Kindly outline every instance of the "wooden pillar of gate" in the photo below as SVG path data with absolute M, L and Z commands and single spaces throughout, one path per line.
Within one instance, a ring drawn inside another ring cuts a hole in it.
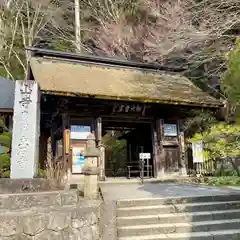
M 164 175 L 164 168 L 165 158 L 162 144 L 163 134 L 163 120 L 161 119 L 159 119 L 152 123 L 152 134 L 153 152 L 153 157 L 154 173 L 154 177 L 163 177 Z
M 180 164 L 179 168 L 180 167 L 179 171 L 181 175 L 187 175 L 186 161 L 185 146 L 185 139 L 183 126 L 183 122 L 179 120 L 178 123 L 178 135 L 180 151 Z
M 62 121 L 63 139 L 62 143 L 63 145 L 63 149 L 62 147 L 63 153 L 63 160 L 65 164 L 67 164 L 69 170 L 68 170 L 69 172 L 71 168 L 70 151 L 70 131 L 69 120 L 69 116 L 65 113 L 63 114 L 62 115 Z
M 102 119 L 101 117 L 97 117 L 96 120 L 96 127 L 95 132 L 97 147 L 99 148 L 100 152 L 100 154 L 98 158 L 98 167 L 100 171 L 99 176 L 99 180 L 104 181 L 105 179 L 105 146 L 102 142 Z

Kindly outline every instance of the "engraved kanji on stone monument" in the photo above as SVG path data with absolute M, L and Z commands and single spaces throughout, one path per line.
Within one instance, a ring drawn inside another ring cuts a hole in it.
M 21 100 L 19 102 L 23 107 L 27 108 L 28 106 L 32 101 L 31 99 L 32 87 L 27 82 L 23 84 L 20 90 L 21 94 Z

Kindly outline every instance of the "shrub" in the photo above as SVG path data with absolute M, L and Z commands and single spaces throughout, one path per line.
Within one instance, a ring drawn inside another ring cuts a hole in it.
M 10 176 L 10 161 L 11 143 L 12 136 L 11 132 L 9 132 L 7 128 L 4 124 L 2 120 L 0 120 L 0 145 L 4 147 L 4 152 L 0 153 L 0 177 L 2 178 L 6 178 Z
M 46 170 L 39 168 L 38 171 L 38 177 L 41 178 L 46 178 Z
M 223 177 L 208 178 L 206 182 L 207 185 L 216 186 L 240 186 L 240 178 L 235 176 L 236 177 L 232 176 L 221 176 Z
M 240 170 L 238 166 L 237 161 L 239 161 L 240 155 L 240 126 L 236 125 L 230 125 L 223 123 L 219 123 L 214 125 L 208 130 L 204 132 L 195 134 L 193 138 L 189 141 L 201 141 L 204 143 L 205 155 L 208 162 L 210 160 L 215 161 L 215 166 L 220 166 L 220 171 L 226 170 L 224 164 L 228 163 L 228 168 L 231 166 L 237 176 L 240 176 Z

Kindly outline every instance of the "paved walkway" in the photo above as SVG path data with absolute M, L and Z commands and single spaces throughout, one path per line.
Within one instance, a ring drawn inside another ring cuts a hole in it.
M 127 184 L 113 183 L 115 184 L 105 183 L 101 183 L 100 185 L 103 196 L 105 200 L 133 199 L 144 198 L 152 198 L 175 197 L 180 197 L 209 195 L 234 194 L 240 194 L 240 189 L 238 190 L 229 189 L 213 187 L 209 187 L 205 186 L 189 184 L 165 183 L 145 183 L 142 185 L 137 183 Z

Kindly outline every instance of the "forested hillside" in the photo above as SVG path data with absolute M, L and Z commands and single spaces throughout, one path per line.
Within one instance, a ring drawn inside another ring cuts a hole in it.
M 164 66 L 181 68 L 184 74 L 188 76 L 198 85 L 216 96 L 225 98 L 225 87 L 220 92 L 220 80 L 227 68 L 229 58 L 226 57 L 230 50 L 234 48 L 236 39 L 240 32 L 240 7 L 239 0 L 83 0 L 79 1 L 75 0 L 68 1 L 64 0 L 8 0 L 1 7 L 1 34 L 0 38 L 1 48 L 1 74 L 13 79 L 26 79 L 29 54 L 23 49 L 27 46 L 33 46 L 68 51 L 80 51 L 84 53 L 118 57 L 133 60 L 158 63 Z M 79 2 L 79 9 L 75 7 Z

